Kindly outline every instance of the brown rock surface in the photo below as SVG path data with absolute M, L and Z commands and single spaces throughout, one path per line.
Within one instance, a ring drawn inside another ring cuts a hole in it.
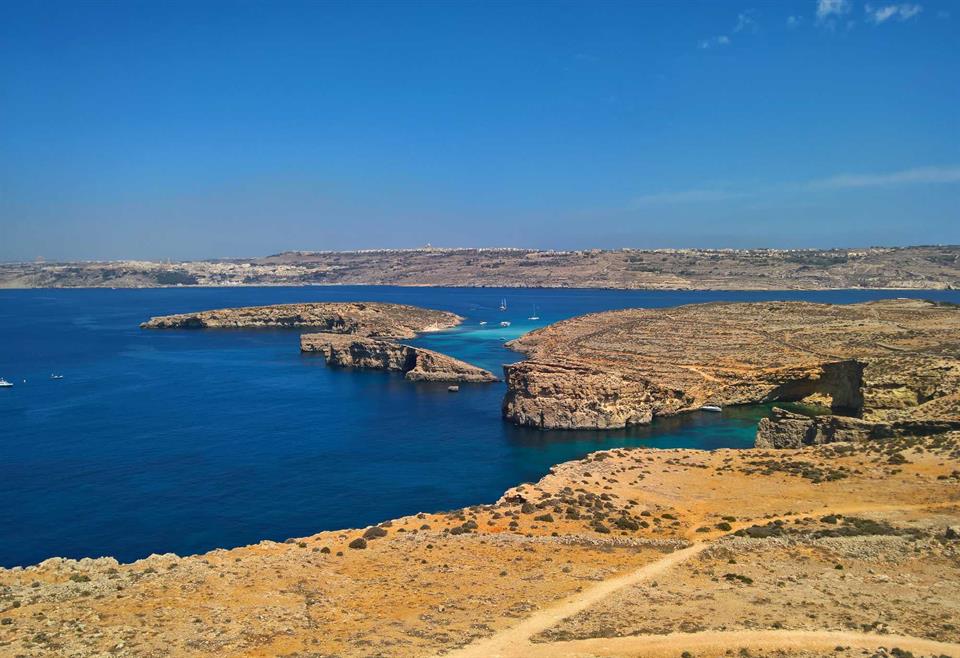
M 488 371 L 452 357 L 431 350 L 405 345 L 390 341 L 325 333 L 301 334 L 300 344 L 302 352 L 319 352 L 324 354 L 327 364 L 341 367 L 368 368 L 402 372 L 409 381 L 457 382 L 497 382 L 497 377 Z
M 838 442 L 857 442 L 904 437 L 928 436 L 953 431 L 960 431 L 960 419 L 934 419 L 902 420 L 873 422 L 851 417 L 834 415 L 807 416 L 774 407 L 769 418 L 761 419 L 757 431 L 756 448 L 801 448 L 808 445 L 819 445 Z
M 504 367 L 508 389 L 502 409 L 505 417 L 519 424 L 545 428 L 611 428 L 650 421 L 654 415 L 672 415 L 708 404 L 731 405 L 781 400 L 815 402 L 869 420 L 885 421 L 924 418 L 960 418 L 960 308 L 916 300 L 899 299 L 849 305 L 831 305 L 800 302 L 730 303 L 699 304 L 667 309 L 635 309 L 587 315 L 550 325 L 511 342 L 510 346 L 529 355 L 529 360 Z
M 309 328 L 326 332 L 364 336 L 398 338 L 413 338 L 418 333 L 444 329 L 456 326 L 464 319 L 453 313 L 397 304 L 361 302 L 348 302 L 344 303 L 324 302 L 230 308 L 155 317 L 144 323 L 140 327 L 154 329 L 177 328 Z

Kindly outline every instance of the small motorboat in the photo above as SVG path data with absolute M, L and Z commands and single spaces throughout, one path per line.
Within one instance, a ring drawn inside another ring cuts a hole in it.
M 481 321 L 480 320 L 479 325 L 483 326 L 487 324 L 487 321 Z
M 722 412 L 722 408 L 720 406 L 712 405 L 705 405 L 700 407 L 700 411 L 715 412 Z
M 51 374 L 50 377 L 51 380 L 60 380 L 64 378 L 64 376 L 60 374 Z
M 501 327 L 507 327 L 511 326 L 511 322 L 507 321 L 501 321 L 500 324 Z
M 447 391 L 453 393 L 459 392 L 459 386 L 457 385 L 449 385 Z
M 0 378 L 0 387 L 6 388 L 15 386 L 14 385 L 14 384 L 2 378 Z

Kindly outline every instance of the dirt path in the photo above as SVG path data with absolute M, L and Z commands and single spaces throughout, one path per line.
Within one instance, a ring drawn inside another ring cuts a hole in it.
M 635 656 L 639 650 L 646 654 L 648 645 L 651 652 L 677 650 L 689 638 L 709 646 L 713 643 L 743 646 L 743 637 L 771 647 L 806 648 L 792 644 L 802 640 L 819 649 L 824 641 L 832 648 L 841 643 L 859 647 L 896 646 L 906 650 L 916 647 L 919 652 L 960 656 L 960 646 L 904 636 L 900 644 L 890 644 L 899 636 L 823 631 L 743 631 L 661 635 L 545 643 L 531 643 L 530 638 L 599 602 L 620 589 L 650 579 L 695 556 L 715 544 L 717 538 L 711 538 L 673 552 L 660 559 L 621 576 L 615 577 L 563 599 L 555 605 L 536 612 L 516 625 L 498 632 L 492 636 L 445 655 L 457 658 L 524 658 L 535 655 L 604 656 L 620 655 L 625 651 Z M 950 502 L 909 505 L 865 505 L 846 507 L 825 507 L 819 511 L 766 518 L 763 523 L 779 519 L 787 521 L 802 517 L 828 513 L 844 514 L 938 508 L 957 505 L 955 501 Z M 919 648 L 926 644 L 948 648 L 934 651 Z M 735 529 L 753 524 L 748 522 L 735 525 Z
M 764 630 L 760 631 L 712 631 L 692 633 L 674 633 L 666 635 L 642 635 L 618 638 L 605 638 L 525 645 L 521 655 L 532 658 L 539 656 L 576 658 L 624 656 L 668 656 L 674 658 L 686 650 L 699 655 L 723 654 L 728 649 L 738 650 L 742 648 L 757 650 L 798 650 L 830 652 L 837 646 L 874 650 L 880 647 L 891 649 L 895 647 L 921 655 L 960 655 L 960 644 L 948 643 L 901 635 L 885 635 L 838 631 L 809 631 Z
M 531 637 L 553 626 L 568 617 L 599 602 L 619 589 L 641 582 L 663 572 L 708 548 L 712 543 L 703 542 L 672 552 L 663 558 L 624 575 L 600 582 L 595 586 L 566 598 L 557 605 L 537 612 L 513 627 L 500 632 L 489 638 L 447 655 L 459 658 L 492 658 L 500 656 L 524 656 L 533 645 L 528 641 Z

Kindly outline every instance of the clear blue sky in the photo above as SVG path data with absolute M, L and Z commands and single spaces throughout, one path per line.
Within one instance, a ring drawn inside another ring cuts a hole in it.
M 875 244 L 960 243 L 960 4 L 948 1 L 800 0 L 793 2 L 229 2 L 0 0 L 0 260 L 124 258 L 192 258 L 259 255 L 290 249 L 340 249 L 419 246 L 650 247 L 857 246 Z

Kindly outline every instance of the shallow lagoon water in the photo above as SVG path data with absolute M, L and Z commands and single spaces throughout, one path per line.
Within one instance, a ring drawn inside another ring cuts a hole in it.
M 721 300 L 797 299 L 844 303 L 895 296 L 908 296 L 960 302 L 958 291 L 687 292 L 363 287 L 266 288 L 0 291 L 0 376 L 15 382 L 15 388 L 0 390 L 0 566 L 30 564 L 55 555 L 73 557 L 112 555 L 125 561 L 163 552 L 190 553 L 367 524 L 407 514 L 495 501 L 505 488 L 542 477 L 552 465 L 601 449 L 622 446 L 714 448 L 751 446 L 761 409 L 728 409 L 722 414 L 694 413 L 626 431 L 546 432 L 515 427 L 499 418 L 503 384 L 465 385 L 454 396 L 442 384 L 410 383 L 390 373 L 327 369 L 320 357 L 299 354 L 297 330 L 143 331 L 137 325 L 149 316 L 219 307 L 322 300 L 388 301 L 451 310 L 467 317 L 463 327 L 411 340 L 499 372 L 501 364 L 519 359 L 502 342 L 549 322 L 589 312 L 638 306 L 653 307 Z M 496 310 L 503 296 L 509 301 L 506 313 Z M 497 326 L 503 318 L 513 322 L 509 329 Z M 528 321 L 536 304 L 539 321 Z

